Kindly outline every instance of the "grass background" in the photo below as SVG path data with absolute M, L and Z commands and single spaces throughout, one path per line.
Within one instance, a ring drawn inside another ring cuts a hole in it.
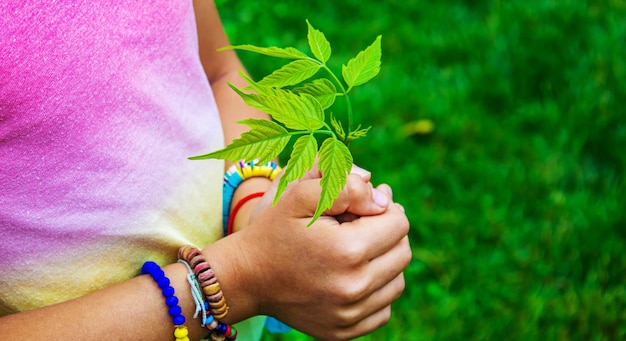
M 372 171 L 374 183 L 388 182 L 394 189 L 395 199 L 405 205 L 412 227 L 410 235 L 414 259 L 405 274 L 407 286 L 402 298 L 396 302 L 390 323 L 362 340 L 626 340 L 626 142 L 626 2 L 618 0 L 606 1 L 531 0 L 519 1 L 376 1 L 216 0 L 232 43 L 265 46 L 294 46 L 307 51 L 305 18 L 324 33 L 333 46 L 333 59 L 338 67 L 382 34 L 383 64 L 381 73 L 370 83 L 355 90 L 351 97 L 359 121 L 374 125 L 368 137 L 352 144 L 356 163 Z M 259 79 L 284 62 L 247 53 L 239 53 L 253 77 Z M 264 335 L 266 340 L 310 340 L 296 331 L 282 336 Z M 434 123 L 433 131 L 422 129 Z

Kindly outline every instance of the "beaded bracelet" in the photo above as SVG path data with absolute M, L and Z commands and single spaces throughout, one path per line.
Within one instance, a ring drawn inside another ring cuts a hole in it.
M 231 166 L 224 175 L 223 196 L 223 230 L 224 236 L 228 235 L 228 224 L 230 216 L 230 211 L 232 198 L 236 189 L 243 181 L 253 177 L 265 177 L 272 180 L 283 170 L 274 162 L 269 162 L 263 165 L 258 165 L 256 160 L 248 162 L 240 161 Z
M 178 258 L 188 263 L 195 275 L 208 303 L 209 314 L 203 317 L 202 325 L 213 332 L 210 337 L 215 340 L 220 340 L 220 335 L 231 341 L 236 339 L 238 332 L 234 327 L 218 321 L 227 315 L 228 311 L 228 305 L 215 275 L 209 264 L 199 250 L 193 246 L 186 245 L 180 248 L 178 252 Z
M 162 291 L 162 294 L 165 298 L 165 302 L 168 307 L 168 312 L 171 317 L 175 327 L 174 334 L 176 341 L 189 341 L 187 328 L 185 325 L 185 317 L 182 313 L 182 309 L 178 304 L 179 300 L 175 295 L 175 289 L 170 284 L 170 280 L 166 277 L 164 272 L 156 262 L 148 261 L 143 264 L 141 271 L 142 274 L 149 274 L 157 284 Z

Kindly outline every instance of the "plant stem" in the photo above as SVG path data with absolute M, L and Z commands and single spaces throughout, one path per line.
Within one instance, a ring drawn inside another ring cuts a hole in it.
M 330 75 L 340 89 L 346 100 L 347 114 L 347 126 L 346 124 L 348 134 L 345 135 L 347 136 L 351 131 L 352 106 L 348 93 L 350 89 L 346 90 L 341 81 L 330 69 L 326 64 L 314 58 L 309 58 L 322 66 Z M 343 142 L 347 144 L 347 141 L 343 141 Z
M 316 134 L 324 134 L 333 136 L 335 139 L 339 139 L 338 138 L 335 132 L 325 123 L 324 123 L 327 129 L 328 130 L 324 130 L 304 131 L 292 131 L 287 133 L 286 135 L 293 136 L 297 135 Z M 285 135 L 280 135 L 283 136 Z

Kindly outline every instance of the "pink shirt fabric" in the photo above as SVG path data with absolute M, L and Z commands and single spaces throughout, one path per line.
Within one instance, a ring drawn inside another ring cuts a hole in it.
M 223 161 L 191 161 L 186 158 L 223 147 L 223 134 L 214 98 L 198 57 L 197 36 L 192 2 L 180 0 L 108 1 L 79 1 L 3 0 L 0 4 L 0 316 L 61 302 L 136 276 L 143 262 L 150 259 L 162 264 L 175 262 L 177 247 L 190 243 L 203 247 L 221 237 L 221 196 Z

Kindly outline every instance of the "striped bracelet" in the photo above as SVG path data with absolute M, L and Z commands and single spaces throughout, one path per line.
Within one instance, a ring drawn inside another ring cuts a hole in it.
M 274 162 L 269 162 L 262 165 L 258 165 L 258 161 L 254 160 L 249 162 L 240 161 L 232 165 L 226 172 L 224 177 L 223 192 L 223 235 L 225 236 L 229 234 L 228 225 L 230 217 L 231 204 L 234 193 L 238 186 L 245 180 L 255 177 L 264 177 L 273 180 L 281 171 L 283 169 Z

